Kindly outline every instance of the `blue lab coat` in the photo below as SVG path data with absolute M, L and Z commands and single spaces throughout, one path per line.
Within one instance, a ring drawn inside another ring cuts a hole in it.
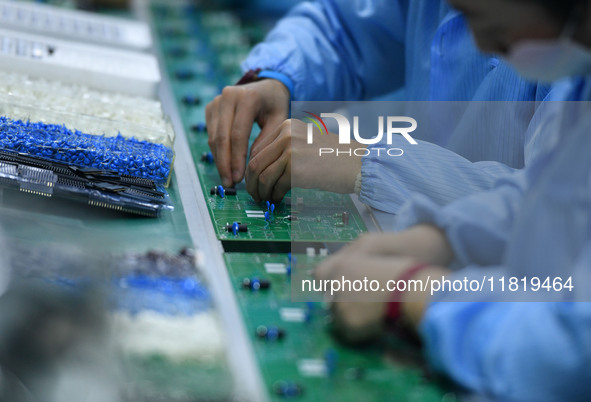
M 444 292 L 435 296 L 428 308 L 420 327 L 429 359 L 434 366 L 468 388 L 504 400 L 589 400 L 591 396 L 591 159 L 591 105 L 587 102 L 548 102 L 538 123 L 541 131 L 549 131 L 538 146 L 538 154 L 528 167 L 516 174 L 500 179 L 492 190 L 473 195 L 441 207 L 426 197 L 416 194 L 402 207 L 397 226 L 401 229 L 420 223 L 431 223 L 443 229 L 455 252 L 456 260 L 452 265 L 457 269 L 450 279 L 469 279 L 527 277 L 572 279 L 573 289 L 556 292 L 541 291 L 501 292 L 497 281 L 496 292 Z M 572 79 L 558 83 L 555 93 L 566 94 L 564 101 L 591 100 L 591 81 Z
M 367 100 L 402 88 L 406 101 L 457 101 L 461 102 L 480 101 L 537 101 L 545 99 L 548 94 L 548 86 L 523 80 L 506 64 L 496 57 L 482 54 L 476 47 L 463 16 L 440 0 L 391 1 L 369 0 L 362 1 L 326 0 L 313 3 L 304 2 L 290 12 L 270 33 L 264 42 L 255 47 L 243 65 L 244 70 L 260 68 L 281 74 L 291 87 L 293 101 L 346 100 Z M 485 131 L 457 132 L 451 129 L 423 130 L 417 138 L 426 142 L 411 149 L 403 138 L 397 138 L 391 147 L 403 147 L 406 155 L 396 158 L 371 155 L 363 159 L 360 199 L 378 210 L 395 213 L 412 192 L 421 192 L 441 205 L 462 196 L 490 188 L 499 176 L 523 167 L 533 151 L 527 131 L 532 112 L 506 116 L 488 124 Z

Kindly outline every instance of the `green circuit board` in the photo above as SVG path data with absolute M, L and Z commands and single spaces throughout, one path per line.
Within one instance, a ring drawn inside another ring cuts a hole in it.
M 393 337 L 387 339 L 382 343 L 360 348 L 353 348 L 340 344 L 330 332 L 329 315 L 323 302 L 296 303 L 291 300 L 291 286 L 289 276 L 280 268 L 290 265 L 287 254 L 250 254 L 232 253 L 225 256 L 228 269 L 232 279 L 247 329 L 251 334 L 254 347 L 268 391 L 272 399 L 281 400 L 284 396 L 277 393 L 277 389 L 283 384 L 293 382 L 302 390 L 299 399 L 313 401 L 356 401 L 385 400 L 430 401 L 455 400 L 455 394 L 448 390 L 448 385 L 431 376 L 425 368 L 420 352 L 415 346 Z M 275 326 L 285 331 L 284 338 L 274 341 L 260 338 L 256 333 L 259 326 Z M 243 288 L 243 279 L 253 277 L 270 281 L 269 289 L 256 291 Z M 298 270 L 305 272 L 311 271 L 322 258 L 297 255 Z M 327 356 L 332 356 L 330 364 Z
M 227 13 L 204 11 L 188 1 L 152 0 L 153 24 L 163 61 L 195 164 L 200 183 L 217 236 L 223 242 L 225 262 L 260 369 L 266 390 L 271 400 L 346 401 L 402 400 L 409 401 L 456 401 L 456 396 L 449 384 L 429 372 L 419 347 L 394 335 L 385 337 L 383 341 L 369 346 L 354 348 L 340 343 L 331 332 L 330 313 L 317 294 L 312 302 L 296 302 L 292 300 L 291 278 L 287 273 L 290 262 L 286 253 L 292 244 L 298 250 L 312 244 L 317 248 L 330 243 L 347 243 L 367 229 L 350 196 L 310 190 L 293 189 L 275 208 L 273 214 L 264 219 L 269 209 L 265 202 L 255 203 L 241 183 L 236 186 L 236 194 L 222 197 L 214 191 L 221 182 L 215 164 L 204 156 L 209 152 L 205 122 L 205 107 L 224 87 L 237 81 L 242 74 L 239 64 L 247 55 L 254 42 L 263 36 L 256 26 L 245 27 L 244 22 L 235 20 Z M 297 255 L 298 267 L 294 272 L 294 281 L 309 274 L 322 257 Z M 261 278 L 271 285 L 267 290 L 245 289 L 244 278 Z M 276 340 L 262 337 L 258 331 L 262 328 L 280 328 L 284 336 Z M 235 222 L 248 225 L 248 231 L 235 233 L 227 228 Z M 254 129 L 250 139 L 258 134 Z
M 220 92 L 223 87 L 236 81 L 241 74 L 239 63 L 249 53 L 250 45 L 237 39 L 247 36 L 242 28 L 229 25 L 226 14 L 208 13 L 184 8 L 177 3 L 166 5 L 161 3 L 153 5 L 153 13 L 159 16 L 154 22 L 168 74 L 209 210 L 218 238 L 223 241 L 288 242 L 292 241 L 315 242 L 349 242 L 367 229 L 349 196 L 313 190 L 294 190 L 292 195 L 276 206 L 273 214 L 266 220 L 264 215 L 268 208 L 265 202 L 257 204 L 246 191 L 244 182 L 237 185 L 237 195 L 221 197 L 211 193 L 211 189 L 220 185 L 221 181 L 214 162 L 201 159 L 209 150 L 206 132 L 203 127 L 205 120 L 205 106 Z M 234 222 L 246 224 L 249 231 L 235 234 L 229 229 Z M 256 137 L 253 131 L 251 139 Z M 342 214 L 348 215 L 344 220 Z

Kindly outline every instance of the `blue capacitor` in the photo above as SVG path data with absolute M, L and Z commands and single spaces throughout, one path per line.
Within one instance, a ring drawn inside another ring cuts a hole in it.
M 264 215 L 265 216 L 265 220 L 268 221 L 270 220 L 270 216 L 269 211 L 266 211 Z
M 212 164 L 214 161 L 213 154 L 210 152 L 206 152 L 208 153 L 203 153 L 201 159 L 202 162 L 207 162 L 205 163 Z
M 327 369 L 327 371 L 329 376 L 333 376 L 336 372 L 338 359 L 338 355 L 336 351 L 336 350 L 332 349 L 328 349 L 325 353 L 325 361 Z
M 306 306 L 307 306 L 305 313 L 305 322 L 310 322 L 314 311 L 314 303 L 312 302 L 306 302 Z
M 277 327 L 273 326 L 269 326 L 268 328 L 267 326 L 267 331 L 266 338 L 271 341 L 274 341 L 278 339 L 280 335 L 279 330 Z
M 271 204 L 270 208 L 270 212 L 273 213 L 274 213 L 275 209 L 275 204 Z
M 217 189 L 218 189 L 218 195 L 223 199 L 225 196 L 225 190 L 223 186 L 219 185 Z
M 239 229 L 239 224 L 236 222 L 235 221 L 232 225 L 232 232 L 235 237 L 238 233 Z
M 270 202 L 268 201 L 266 202 L 267 210 L 270 210 Z

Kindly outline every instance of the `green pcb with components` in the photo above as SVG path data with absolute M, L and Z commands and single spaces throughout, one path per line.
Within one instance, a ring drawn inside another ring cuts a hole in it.
M 446 384 L 428 374 L 419 350 L 415 347 L 394 337 L 372 347 L 353 348 L 342 345 L 330 334 L 329 316 L 322 302 L 295 303 L 291 301 L 291 285 L 289 275 L 285 272 L 290 265 L 287 254 L 250 254 L 232 253 L 225 256 L 229 272 L 234 285 L 247 329 L 250 333 L 266 386 L 271 398 L 279 400 L 287 397 L 282 392 L 288 384 L 292 384 L 292 392 L 302 400 L 317 401 L 322 400 L 347 401 L 394 400 L 417 401 L 452 401 L 456 399 L 455 394 L 446 390 Z M 320 261 L 320 257 L 297 255 L 297 271 L 308 272 Z M 283 333 L 282 339 L 267 339 L 260 337 L 260 327 L 279 327 Z M 255 278 L 270 283 L 267 289 L 254 290 L 243 285 L 245 277 L 247 281 Z
M 248 53 L 251 45 L 244 40 L 248 35 L 238 22 L 232 20 L 232 16 L 223 13 L 203 12 L 197 8 L 179 2 L 167 4 L 161 2 L 153 4 L 152 11 L 159 44 L 177 104 L 210 213 L 219 240 L 273 241 L 278 242 L 300 241 L 313 242 L 349 242 L 367 229 L 349 195 L 344 195 L 312 190 L 293 190 L 292 195 L 277 206 L 272 214 L 265 202 L 256 204 L 245 189 L 244 182 L 236 186 L 237 194 L 221 196 L 210 191 L 221 184 L 215 165 L 206 155 L 209 151 L 205 123 L 205 105 L 212 100 L 224 86 L 236 81 L 241 75 L 239 63 Z M 246 224 L 249 231 L 233 233 L 231 225 L 235 222 Z M 265 212 L 270 212 L 266 219 Z

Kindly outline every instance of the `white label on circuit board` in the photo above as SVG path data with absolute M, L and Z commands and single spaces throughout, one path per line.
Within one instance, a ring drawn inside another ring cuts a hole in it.
M 248 218 L 265 218 L 264 213 L 263 211 L 257 210 L 245 210 L 245 212 Z
M 279 263 L 265 263 L 264 266 L 267 273 L 272 274 L 286 274 L 287 272 L 287 268 L 285 264 Z
M 297 363 L 299 374 L 305 377 L 326 377 L 328 373 L 325 360 L 321 359 L 300 359 Z
M 299 308 L 281 308 L 279 312 L 280 312 L 281 320 L 285 322 L 306 322 L 306 310 Z
M 148 49 L 153 44 L 148 25 L 141 22 L 95 14 L 90 12 L 63 9 L 55 6 L 30 3 L 19 3 L 8 1 L 0 1 L 0 26 L 7 27 L 27 32 L 34 32 L 45 35 L 79 41 L 98 43 L 113 46 L 140 49 Z

